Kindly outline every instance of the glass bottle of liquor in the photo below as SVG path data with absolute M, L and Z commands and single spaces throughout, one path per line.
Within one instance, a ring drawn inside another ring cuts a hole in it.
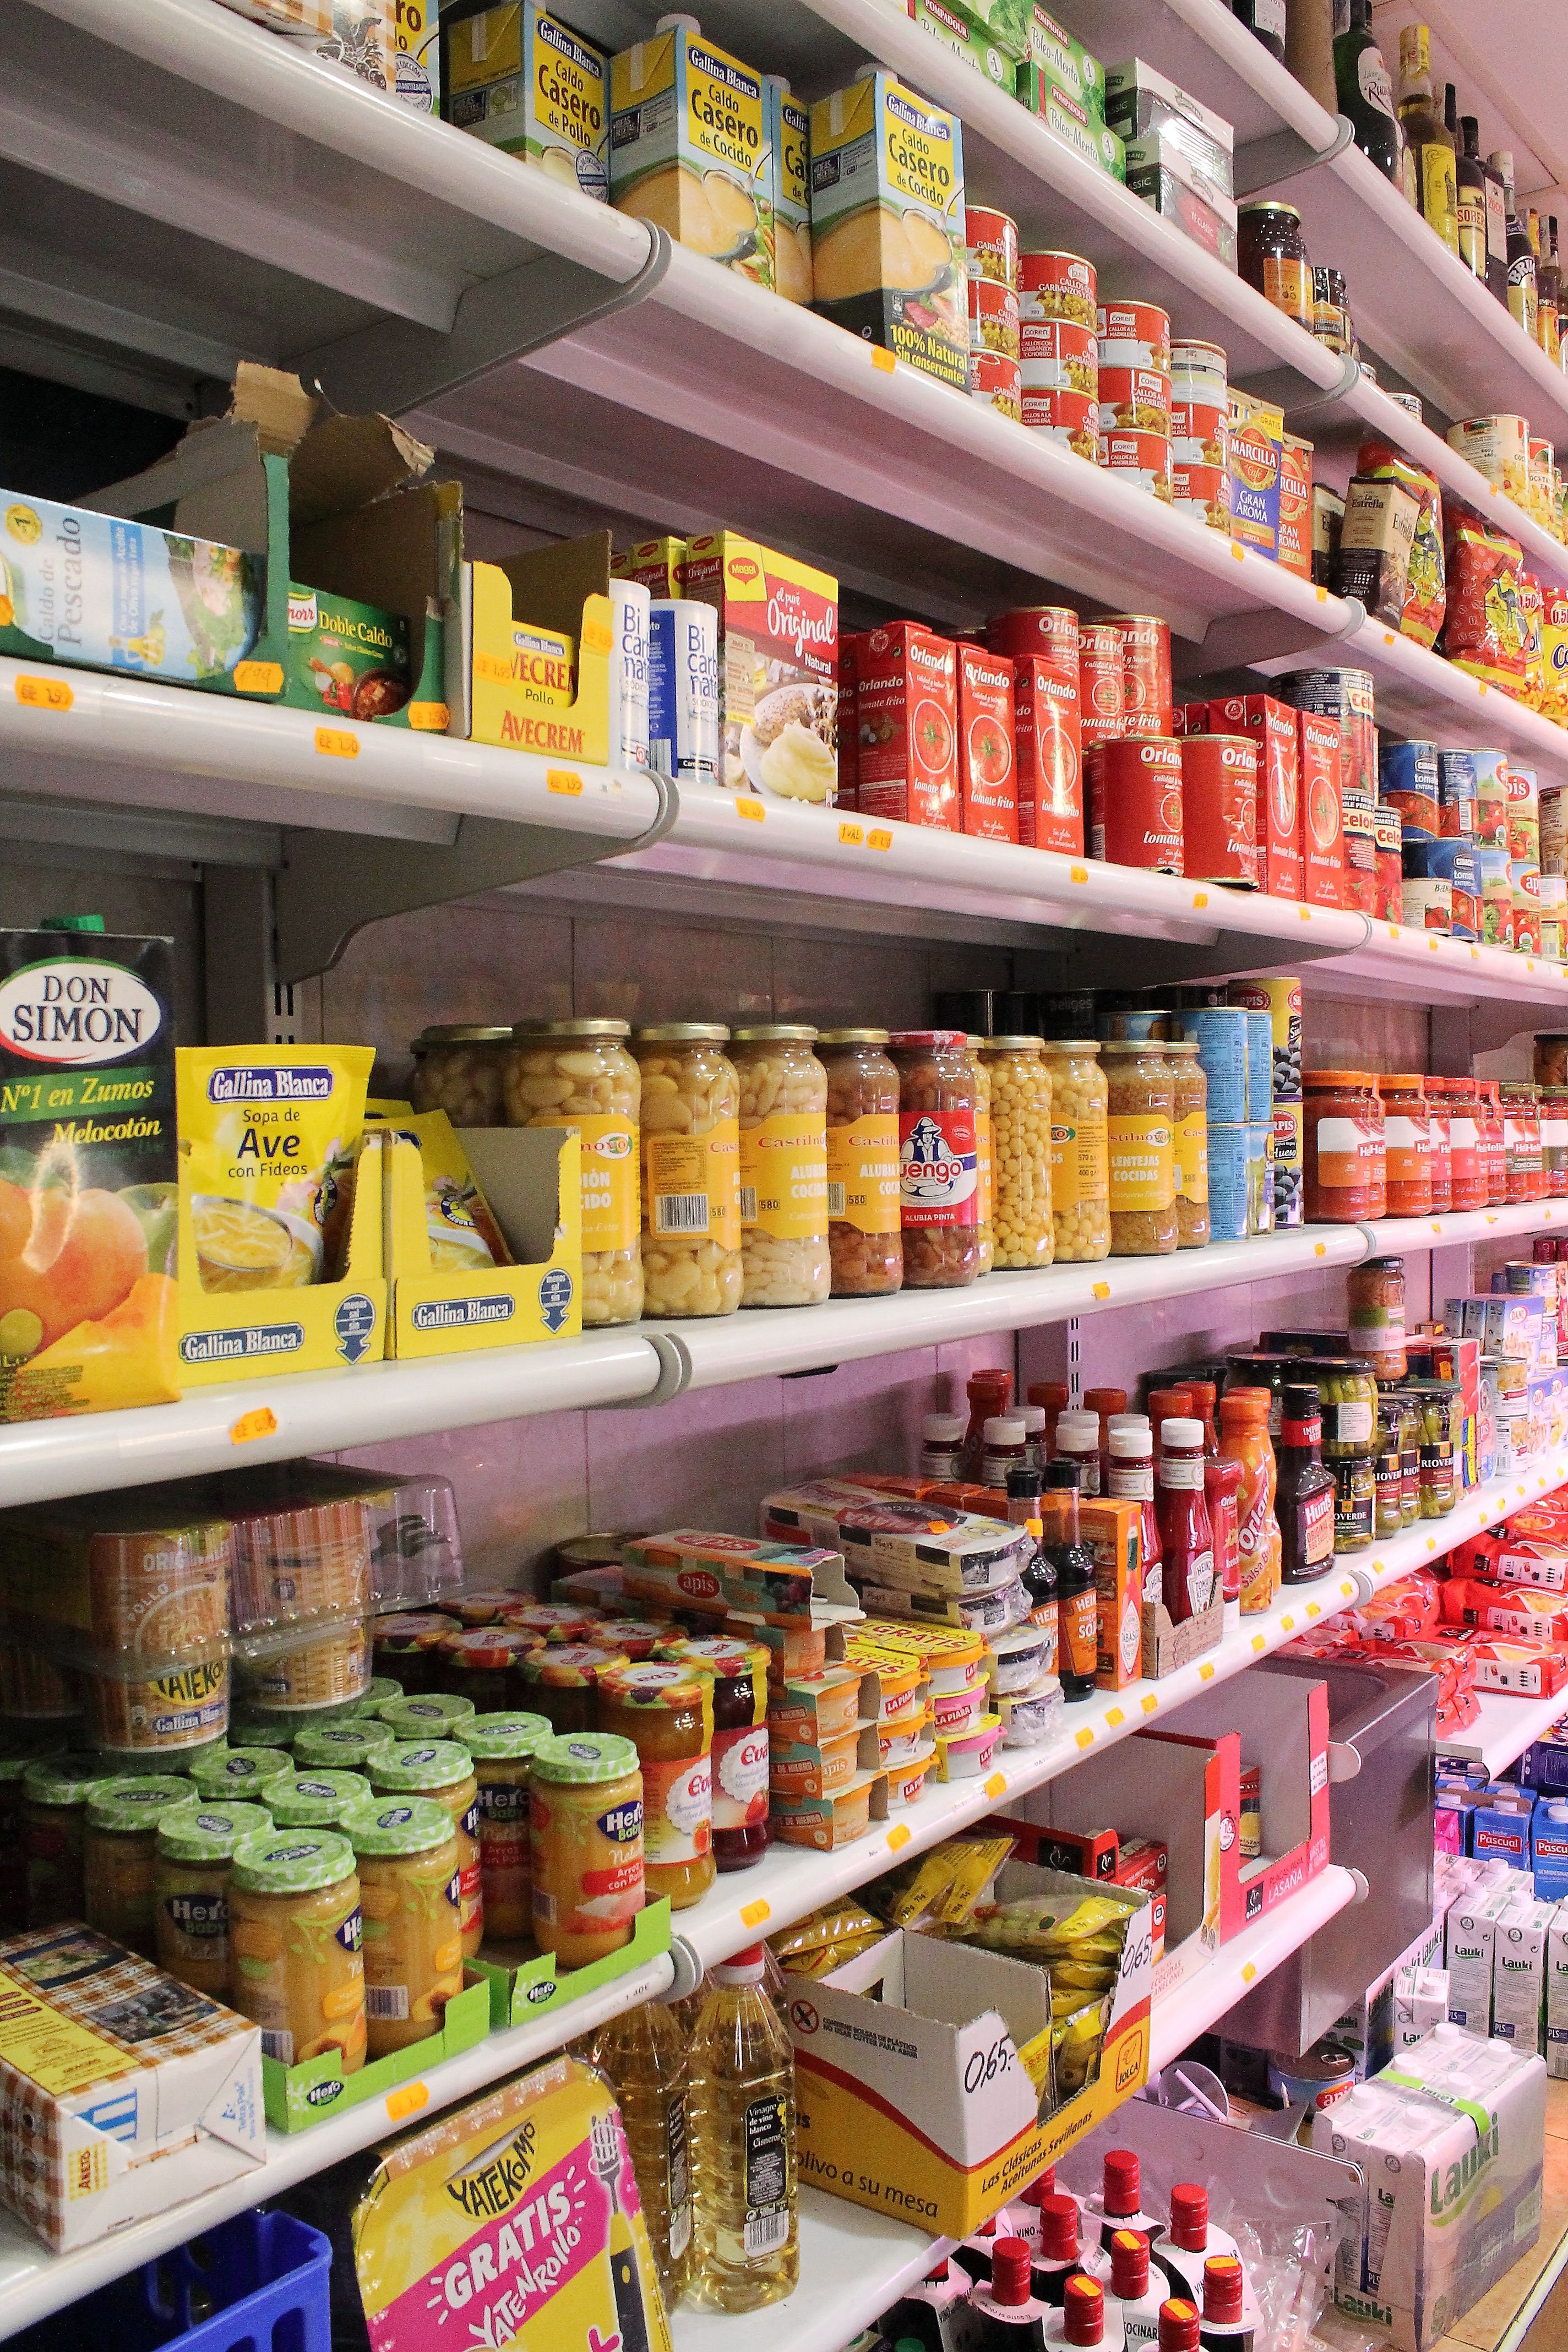
M 1514 194 L 1514 160 L 1511 151 L 1495 151 L 1489 160 L 1503 180 L 1507 219 L 1508 304 L 1514 320 L 1532 341 L 1536 338 L 1538 300 L 1534 257 L 1526 223 L 1516 208 Z
M 1395 111 L 1390 77 L 1371 23 L 1371 0 L 1351 0 L 1349 26 L 1334 40 L 1334 63 L 1339 110 L 1352 121 L 1356 145 L 1384 175 L 1398 186 L 1402 184 L 1403 137 Z
M 1507 221 L 1507 194 L 1505 183 L 1491 156 L 1480 159 L 1486 184 L 1487 230 L 1487 289 L 1504 309 L 1509 305 Z M 1476 118 L 1463 118 L 1465 122 L 1475 126 L 1475 135 L 1479 150 L 1479 123 Z
M 1562 272 L 1557 250 L 1556 216 L 1548 216 L 1542 232 L 1542 253 L 1538 268 L 1538 312 L 1540 344 L 1553 365 L 1561 365 L 1561 345 Z
M 1278 61 L 1285 62 L 1287 0 L 1231 0 L 1233 13 Z
M 1403 26 L 1400 36 L 1400 76 L 1399 117 L 1412 162 L 1418 209 L 1436 233 L 1455 254 L 1458 253 L 1456 142 L 1435 102 L 1431 77 L 1429 28 L 1421 23 Z
M 1485 285 L 1488 276 L 1487 177 L 1479 154 L 1479 124 L 1476 118 L 1466 117 L 1460 125 L 1462 149 L 1457 159 L 1457 208 L 1459 257 L 1473 275 Z M 1452 119 L 1458 98 L 1453 84 L 1448 84 L 1446 92 L 1446 115 Z

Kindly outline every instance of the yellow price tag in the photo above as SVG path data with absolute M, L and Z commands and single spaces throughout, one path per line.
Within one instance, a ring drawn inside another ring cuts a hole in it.
M 897 1853 L 910 1840 L 911 1832 L 907 1825 L 900 1823 L 894 1826 L 888 1833 L 887 1847 L 889 1853 Z
M 881 372 L 894 373 L 896 365 L 895 358 L 892 353 L 879 346 L 871 346 L 871 361 L 874 368 Z
M 771 1916 L 771 1905 L 766 1899 L 759 1898 L 742 1908 L 740 1915 L 742 1924 L 749 1928 L 760 1926 Z
M 17 701 L 26 707 L 58 712 L 68 710 L 74 703 L 74 692 L 68 682 L 62 678 L 47 678 L 25 675 L 16 679 L 16 691 Z
M 547 790 L 552 793 L 574 797 L 581 796 L 584 788 L 580 776 L 572 772 L 551 770 L 547 772 Z
M 449 724 L 449 708 L 445 702 L 412 702 L 407 706 L 408 723 L 411 730 L 417 731 L 446 731 Z
M 736 803 L 737 814 L 744 821 L 763 823 L 765 815 L 763 805 L 758 801 L 740 797 Z
M 231 1443 L 238 1446 L 275 1434 L 279 1425 L 273 1410 L 264 1406 L 254 1409 L 239 1417 L 230 1427 Z
M 358 757 L 360 749 L 358 736 L 346 730 L 318 727 L 315 731 L 315 743 L 318 752 L 322 755 L 353 760 Z
M 863 828 L 858 824 L 843 819 L 838 824 L 838 836 L 840 843 L 846 845 L 862 845 L 865 838 Z
M 281 693 L 284 686 L 284 675 L 281 664 L 267 661 L 246 660 L 237 663 L 232 675 L 236 691 L 244 694 L 274 695 Z
M 892 844 L 891 833 L 884 829 L 879 829 L 871 832 L 868 836 L 868 846 L 874 851 L 884 852 L 890 850 Z
M 421 2080 L 403 2084 L 386 2096 L 385 2108 L 389 2122 L 395 2123 L 419 2112 L 429 2103 L 428 2086 Z
M 1005 1791 L 1007 1784 L 1005 1774 L 997 1772 L 989 1777 L 984 1785 L 986 1796 L 994 1800 L 1000 1798 Z

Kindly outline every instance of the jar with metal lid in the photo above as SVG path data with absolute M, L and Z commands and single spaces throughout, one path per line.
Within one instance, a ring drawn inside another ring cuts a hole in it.
M 1110 1248 L 1112 1255 L 1165 1255 L 1176 1251 L 1179 1237 L 1174 1178 L 1174 1083 L 1173 1071 L 1154 1040 L 1109 1041 L 1100 1048 L 1107 1071 Z
M 1363 1070 L 1331 1069 L 1302 1072 L 1305 1217 L 1308 1223 L 1358 1223 L 1385 1214 L 1385 1155 L 1383 1107 L 1372 1075 Z
M 1351 1268 L 1347 1277 L 1348 1318 L 1352 1345 L 1376 1379 L 1403 1379 L 1407 1369 L 1405 1340 L 1405 1289 L 1404 1259 L 1397 1257 L 1380 1257 Z
M 723 1049 L 731 1033 L 720 1024 L 668 1024 L 634 1032 L 631 1046 L 642 1076 L 640 1122 L 642 1139 L 641 1237 L 645 1314 L 679 1317 L 727 1315 L 739 1309 L 742 1289 L 740 1202 L 739 1078 Z
M 1369 1453 L 1374 1431 L 1379 1395 L 1375 1375 L 1362 1357 L 1307 1357 L 1297 1360 L 1299 1378 L 1317 1380 L 1322 1412 L 1322 1456 L 1330 1463 L 1352 1453 Z
M 153 1961 L 156 1959 L 154 1877 L 159 1820 L 170 1808 L 187 1804 L 197 1799 L 195 1785 L 187 1777 L 170 1775 L 122 1776 L 102 1782 L 88 1801 L 83 1861 L 87 1924 Z
M 1487 1205 L 1505 1205 L 1508 1200 L 1507 1157 L 1505 1123 L 1497 1081 L 1478 1079 L 1475 1083 L 1480 1147 L 1488 1188 Z
M 754 1866 L 766 1853 L 770 1838 L 768 1813 L 770 1745 L 766 1717 L 768 1653 L 766 1645 L 721 1635 L 673 1640 L 665 1651 L 670 1661 L 711 1676 L 713 1717 L 712 1762 L 713 1847 L 717 1870 L 721 1874 Z
M 1315 290 L 1313 274 L 1298 208 L 1277 199 L 1256 197 L 1237 206 L 1237 271 L 1242 279 L 1265 296 L 1266 300 L 1310 332 L 1315 315 Z
M 987 1039 L 973 1033 L 964 1038 L 975 1087 L 976 1183 L 978 1215 L 976 1232 L 980 1255 L 979 1275 L 990 1274 L 994 1265 L 994 1215 L 995 1203 L 994 1150 L 991 1112 L 991 1073 L 982 1053 Z
M 899 1073 L 886 1052 L 889 1038 L 886 1030 L 845 1028 L 820 1032 L 816 1051 L 826 1073 L 826 1160 L 831 1295 L 837 1297 L 885 1296 L 900 1290 L 904 1277 L 900 1204 Z
M 1427 1519 L 1447 1516 L 1456 1503 L 1456 1444 L 1462 1418 L 1462 1391 L 1459 1382 L 1424 1381 L 1407 1384 L 1419 1423 L 1418 1466 L 1419 1518 Z
M 399 1682 L 405 1696 L 423 1694 L 434 1687 L 438 1649 L 446 1636 L 460 1629 L 457 1618 L 439 1612 L 400 1612 L 375 1619 L 373 1629 L 373 1663 L 377 1669 L 391 1668 L 390 1677 Z
M 650 1900 L 668 1895 L 673 1910 L 686 1909 L 700 1900 L 715 1881 L 716 1864 L 712 1850 L 712 1681 L 689 1663 L 649 1662 L 626 1666 L 603 1677 L 598 1692 L 600 1724 L 603 1736 L 628 1739 L 637 1748 L 643 1785 L 645 1885 Z
M 500 1711 L 472 1718 L 464 1727 L 464 1743 L 473 1759 L 478 1790 L 479 1857 L 487 1943 L 524 1940 L 532 1932 L 529 1816 L 532 1755 L 542 1739 L 552 1736 L 546 1717 L 522 1711 Z
M 360 1891 L 353 1848 L 346 1837 L 335 1831 L 279 1831 L 242 1838 L 235 1851 L 228 1888 L 231 1958 L 230 2006 L 260 2026 L 263 2054 L 293 2066 L 336 2049 L 344 2075 L 360 2071 L 365 2061 L 366 2036 Z
M 483 1935 L 484 1920 L 479 1856 L 477 1779 L 469 1752 L 457 1738 L 391 1743 L 367 1759 L 366 1773 L 375 1796 L 416 1795 L 430 1797 L 447 1811 L 455 1826 L 460 1882 L 460 1911 L 463 1955 L 468 1959 L 477 1956 Z
M 1279 1353 L 1262 1352 L 1240 1353 L 1227 1354 L 1224 1394 L 1238 1389 L 1259 1389 L 1267 1391 L 1270 1399 L 1268 1427 L 1270 1436 L 1278 1440 L 1281 1434 L 1283 1397 L 1285 1385 L 1311 1378 L 1311 1372 L 1300 1368 L 1296 1360 Z
M 266 1804 L 266 1786 L 294 1769 L 292 1755 L 280 1748 L 226 1748 L 191 1761 L 188 1775 L 197 1794 L 204 1801 L 226 1803 L 245 1801 Z
M 1175 1192 L 1179 1248 L 1205 1245 L 1211 1236 L 1207 1148 L 1208 1079 L 1199 1059 L 1200 1045 L 1195 1040 L 1167 1041 L 1160 1050 L 1173 1073 Z
M 24 1775 L 22 1821 L 26 1884 L 26 1925 L 28 1929 L 46 1927 L 86 1915 L 84 1859 L 88 1801 L 110 1779 L 98 1752 L 69 1752 L 34 1761 Z
M 1450 1206 L 1456 1211 L 1468 1211 L 1487 1206 L 1489 1196 L 1487 1171 L 1480 1129 L 1477 1083 L 1473 1077 L 1455 1076 L 1442 1082 L 1449 1111 L 1449 1139 L 1452 1176 Z
M 227 2000 L 231 1972 L 226 1889 L 237 1846 L 243 1837 L 269 1832 L 274 1824 L 269 1811 L 258 1802 L 197 1801 L 174 1804 L 161 1813 L 156 1830 L 153 1877 L 154 1930 L 157 1965 L 193 1990 L 221 2001 Z
M 1543 1173 L 1548 1199 L 1568 1197 L 1568 1086 L 1547 1086 L 1541 1089 L 1541 1124 Z
M 446 2006 L 464 1989 L 458 1839 L 447 1810 L 431 1799 L 414 1795 L 374 1798 L 345 1817 L 342 1832 L 353 1849 L 360 1888 L 368 2058 L 372 2061 L 436 2035 L 441 2030 Z
M 510 1027 L 458 1024 L 428 1026 L 412 1043 L 414 1064 L 408 1096 L 416 1112 L 444 1110 L 455 1128 L 496 1126 L 501 1123 L 503 1054 L 512 1036 Z
M 1055 1243 L 1051 1185 L 1052 1152 L 1052 1087 L 1039 1037 L 1010 1034 L 985 1040 L 980 1065 L 989 1085 L 993 1179 L 992 1224 L 995 1265 L 1008 1270 L 1047 1266 L 1053 1262 Z
M 889 1050 L 900 1076 L 900 1217 L 903 1243 L 905 1288 L 965 1287 L 978 1277 L 980 1267 L 976 1071 L 964 1032 L 932 1030 L 893 1033 Z
M 1405 1073 L 1382 1076 L 1375 1081 L 1384 1109 L 1385 1164 L 1385 1213 L 1390 1216 L 1424 1216 L 1432 1211 L 1431 1134 L 1422 1075 Z
M 637 1914 L 645 1906 L 642 1781 L 637 1747 L 627 1738 L 583 1736 L 543 1739 L 534 1752 L 531 1797 L 531 1874 L 534 1940 L 542 1951 L 553 1952 L 561 1969 L 576 1969 L 622 1948 L 632 1940 Z
M 583 1269 L 583 1322 L 584 1328 L 636 1322 L 643 1308 L 643 1277 L 639 1247 L 639 1201 L 641 1071 L 626 1045 L 630 1026 L 614 1018 L 520 1022 L 503 1058 L 503 1100 L 507 1124 L 561 1129 L 579 1136 Z
M 1398 1405 L 1383 1397 L 1379 1404 L 1373 1455 L 1374 1475 L 1374 1533 L 1379 1539 L 1399 1533 L 1404 1524 L 1401 1504 L 1401 1412 Z
M 1414 1527 L 1419 1516 L 1419 1461 L 1420 1423 L 1415 1402 L 1406 1384 L 1379 1381 L 1379 1412 L 1391 1413 L 1397 1420 L 1399 1448 L 1399 1502 L 1401 1528 Z
M 817 1032 L 806 1024 L 770 1024 L 734 1030 L 731 1056 L 739 1082 L 740 1203 L 743 1277 L 742 1303 L 745 1307 L 807 1306 L 826 1302 L 830 1291 L 826 1126 L 827 1074 L 813 1050 Z
M 519 1678 L 521 1694 L 527 1707 L 545 1717 L 557 1735 L 592 1732 L 599 1727 L 595 1692 L 604 1675 L 632 1663 L 622 1654 L 591 1643 L 569 1643 L 536 1650 L 520 1663 Z
M 395 1701 L 385 1707 L 377 1721 L 377 1727 L 394 1740 L 415 1741 L 460 1738 L 464 1722 L 477 1711 L 472 1698 L 448 1690 Z M 301 1753 L 297 1742 L 296 1754 Z
M 534 1633 L 504 1625 L 471 1627 L 447 1638 L 441 1648 L 442 1675 L 448 1694 L 465 1698 L 471 1713 L 510 1709 L 517 1695 L 517 1676 L 521 1660 L 543 1643 Z M 410 1737 L 417 1735 L 405 1731 L 398 1736 Z M 384 1719 L 393 1720 L 391 1709 Z
M 1431 1143 L 1432 1213 L 1444 1213 L 1453 1207 L 1452 1150 L 1448 1081 L 1428 1076 L 1425 1081 Z
M 1044 1046 L 1045 1066 L 1051 1083 L 1052 1151 L 1051 1192 L 1055 1263 L 1099 1262 L 1109 1255 L 1110 1244 L 1108 1140 L 1108 1083 L 1100 1061 L 1100 1044 L 1092 1038 L 1047 1039 Z
M 1543 1174 L 1538 1087 L 1528 1081 L 1502 1081 L 1496 1087 L 1503 1123 L 1507 1202 L 1510 1204 L 1542 1197 Z

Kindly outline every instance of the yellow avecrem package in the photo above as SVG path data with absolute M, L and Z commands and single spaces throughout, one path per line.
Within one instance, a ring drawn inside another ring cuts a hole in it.
M 353 2217 L 354 2261 L 372 2352 L 452 2352 L 461 2347 L 516 2347 L 516 2352 L 566 2352 L 568 2347 L 670 2352 L 669 2330 L 619 2111 L 602 2075 L 563 2055 L 384 2151 Z
M 413 1142 L 420 1152 L 424 1181 L 431 1273 L 471 1272 L 513 1264 L 513 1258 L 468 1162 L 456 1129 L 445 1111 L 405 1115 L 400 1108 L 385 1122 L 396 1134 Z
M 219 1293 L 302 1287 L 333 1278 L 346 1235 L 353 1158 L 362 1129 L 374 1052 L 373 1047 L 303 1045 L 180 1049 L 176 1056 L 181 1177 L 188 1191 L 201 1289 Z

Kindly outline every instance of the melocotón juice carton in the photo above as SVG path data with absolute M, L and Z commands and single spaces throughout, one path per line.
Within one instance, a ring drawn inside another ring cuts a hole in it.
M 171 940 L 86 930 L 0 931 L 0 1420 L 19 1421 L 172 1401 L 180 1393 L 174 1369 L 177 1335 L 177 1163 Z
M 961 390 L 968 387 L 968 327 L 962 131 L 958 121 L 882 71 L 816 102 L 811 115 L 813 248 L 816 309 L 839 325 Z
M 678 18 L 611 60 L 610 201 L 615 208 L 663 227 L 673 240 L 735 269 L 762 286 L 773 288 L 773 168 L 767 95 L 762 76 L 689 29 L 689 19 Z

